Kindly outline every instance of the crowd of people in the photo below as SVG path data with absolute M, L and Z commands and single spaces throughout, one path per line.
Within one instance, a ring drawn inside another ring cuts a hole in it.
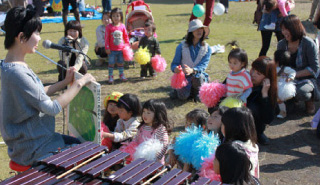
M 213 172 L 221 182 L 229 184 L 260 184 L 259 175 L 258 144 L 268 145 L 270 141 L 264 133 L 266 128 L 276 117 L 284 119 L 289 112 L 287 108 L 292 106 L 298 101 L 304 101 L 307 114 L 313 115 L 316 111 L 314 103 L 320 99 L 320 91 L 317 80 L 319 75 L 319 49 L 313 39 L 308 37 L 300 20 L 296 15 L 290 15 L 291 6 L 286 8 L 282 1 L 265 0 L 259 5 L 264 9 L 259 26 L 262 38 L 262 47 L 258 57 L 248 68 L 248 57 L 246 51 L 234 44 L 228 56 L 230 71 L 225 80 L 226 93 L 222 99 L 231 97 L 241 102 L 240 106 L 227 106 L 217 105 L 206 110 L 196 109 L 186 115 L 185 131 L 198 129 L 200 134 L 195 139 L 215 133 L 220 144 L 212 153 Z M 19 6 L 8 11 L 5 22 L 6 32 L 4 46 L 8 51 L 5 59 L 0 63 L 1 73 L 1 83 L 0 126 L 2 137 L 8 147 L 8 154 L 11 160 L 21 165 L 31 165 L 39 159 L 60 148 L 81 143 L 78 139 L 55 132 L 55 116 L 72 101 L 82 87 L 96 80 L 89 72 L 84 56 L 78 53 L 60 52 L 58 83 L 48 86 L 43 86 L 42 82 L 29 67 L 25 58 L 27 54 L 35 53 L 39 42 L 42 22 L 31 5 L 26 8 Z M 102 145 L 106 146 L 111 150 L 119 149 L 130 153 L 131 160 L 136 159 L 138 150 L 143 150 L 143 144 L 149 140 L 158 144 L 157 151 L 152 159 L 163 164 L 175 165 L 185 171 L 193 172 L 194 177 L 203 175 L 197 165 L 181 158 L 178 145 L 182 139 L 178 137 L 169 139 L 173 124 L 168 117 L 166 105 L 160 100 L 150 99 L 142 105 L 137 94 L 114 92 L 106 96 L 104 102 L 105 111 L 101 124 Z M 202 85 L 210 79 L 206 72 L 212 52 L 205 40 L 211 18 L 209 13 L 205 23 L 191 16 L 186 37 L 176 48 L 170 68 L 173 74 L 183 72 L 187 85 L 178 89 L 173 89 L 170 93 L 170 98 L 184 100 L 191 98 L 200 102 L 199 92 Z M 113 70 L 116 63 L 121 81 L 127 81 L 124 72 L 123 47 L 130 45 L 127 30 L 123 23 L 123 14 L 120 8 L 111 9 L 111 0 L 103 0 L 103 6 L 107 9 L 102 16 L 102 24 L 96 28 L 97 42 L 94 49 L 99 59 L 96 65 L 101 66 L 108 57 L 108 84 L 114 84 Z M 156 74 L 150 61 L 153 56 L 161 54 L 159 43 L 155 37 L 156 24 L 148 19 L 144 27 L 144 35 L 141 39 L 139 46 L 148 47 L 150 54 L 149 64 L 141 65 L 141 78 L 147 77 L 147 72 L 155 78 Z M 86 54 L 89 48 L 88 40 L 82 35 L 82 28 L 79 20 L 66 22 L 64 35 L 58 44 L 70 46 Z M 278 44 L 273 60 L 266 56 L 273 31 L 277 34 Z M 77 80 L 53 101 L 49 96 L 65 88 L 73 79 L 73 75 L 76 71 L 82 73 L 83 77 Z M 286 97 L 278 92 L 283 89 L 287 92 Z M 317 21 L 320 16 L 315 16 Z

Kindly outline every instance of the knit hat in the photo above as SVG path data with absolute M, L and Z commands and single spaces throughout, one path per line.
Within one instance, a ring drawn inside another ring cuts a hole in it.
M 112 92 L 111 94 L 105 97 L 104 102 L 104 107 L 107 108 L 108 102 L 109 100 L 113 101 L 118 102 L 119 98 L 124 95 L 122 94 L 124 93 L 116 92 Z
M 208 26 L 203 25 L 202 21 L 198 19 L 195 19 L 191 21 L 190 20 L 189 25 L 188 32 L 192 32 L 200 28 L 204 28 Z

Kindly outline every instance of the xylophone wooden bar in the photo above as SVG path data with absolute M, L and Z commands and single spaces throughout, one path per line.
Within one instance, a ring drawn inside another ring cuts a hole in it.
M 130 156 L 130 154 L 125 153 L 121 153 L 121 154 L 110 160 L 105 163 L 104 163 L 96 168 L 95 168 L 91 170 L 86 174 L 88 174 L 94 177 L 100 176 L 99 175 L 99 174 L 104 172 L 109 168 L 114 165 L 120 162 L 120 161 L 124 161 L 125 159 L 126 158 Z
M 92 169 L 93 168 L 102 164 L 108 160 L 122 153 L 121 151 L 117 150 L 115 151 L 114 151 L 110 153 L 109 154 L 102 157 L 91 163 L 76 170 L 78 172 L 82 173 L 86 173 Z
M 58 166 L 67 161 L 77 157 L 82 154 L 86 152 L 95 148 L 99 147 L 99 145 L 97 144 L 91 143 L 93 144 L 88 145 L 87 147 L 83 147 L 82 149 L 75 151 L 71 153 L 66 152 L 68 151 L 64 151 L 61 153 L 65 153 L 67 154 L 57 160 L 55 160 L 49 163 L 48 164 L 56 166 Z
M 129 180 L 134 176 L 138 174 L 139 172 L 145 170 L 149 166 L 154 163 L 153 162 L 147 161 L 145 161 L 145 162 L 133 169 L 119 178 L 114 181 L 121 184 L 123 184 Z
M 211 180 L 207 178 L 201 177 L 194 183 L 192 184 L 195 185 L 205 185 L 209 184 Z
M 156 185 L 162 185 L 167 183 L 175 177 L 180 173 L 181 173 L 181 170 L 179 169 L 172 169 L 171 171 L 166 174 L 160 179 L 153 184 Z
M 136 176 L 135 176 L 131 179 L 124 184 L 132 185 L 135 185 L 142 181 L 144 179 L 148 177 L 153 174 L 161 168 L 163 167 L 163 165 L 157 162 L 155 163 L 154 163 L 147 168 L 143 171 L 141 172 Z
M 89 146 L 87 145 L 92 145 L 95 143 L 90 142 L 86 142 L 80 145 L 77 145 L 68 149 L 64 150 L 64 151 L 57 154 L 51 156 L 47 158 L 40 161 L 40 162 L 45 164 L 49 164 L 54 161 L 59 159 L 64 156 L 74 152 L 80 150 L 85 147 Z
M 190 178 L 191 177 L 191 173 L 187 172 L 183 172 L 181 173 L 177 176 L 171 181 L 166 184 L 169 185 L 178 185 L 182 183 L 186 180 Z
M 109 181 L 112 182 L 113 182 L 118 178 L 126 173 L 127 173 L 134 168 L 138 166 L 142 163 L 146 161 L 145 159 L 140 159 L 142 158 L 138 159 L 129 164 L 125 167 L 120 169 L 111 175 L 105 178 Z

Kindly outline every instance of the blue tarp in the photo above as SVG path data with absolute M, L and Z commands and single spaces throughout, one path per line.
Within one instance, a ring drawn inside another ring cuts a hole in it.
M 51 16 L 53 17 L 41 17 L 42 22 L 43 24 L 48 23 L 61 23 L 63 22 L 62 17 L 63 16 L 55 16 L 57 17 Z M 80 15 L 80 20 L 101 20 L 101 18 L 102 14 L 95 10 L 96 9 L 86 8 L 86 11 L 89 11 L 94 12 L 94 16 L 89 18 L 87 17 L 81 17 L 81 12 Z M 74 16 L 68 16 L 68 21 L 73 20 L 75 20 Z M 68 14 L 71 15 L 73 14 Z

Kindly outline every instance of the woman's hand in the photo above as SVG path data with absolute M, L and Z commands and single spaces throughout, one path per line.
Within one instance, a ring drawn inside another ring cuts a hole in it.
M 186 76 L 187 76 L 193 73 L 194 71 L 192 67 L 191 69 L 188 65 L 184 64 L 184 72 Z
M 110 49 L 106 49 L 106 52 L 109 56 L 111 53 Z
M 70 67 L 68 70 L 67 68 L 66 77 L 64 80 L 64 83 L 67 85 L 71 83 L 73 80 L 74 72 L 76 72 L 76 71 L 75 67 Z
M 178 66 L 174 69 L 174 73 L 179 73 L 181 71 L 181 67 L 179 66 Z
M 270 80 L 267 78 L 265 78 L 262 83 L 262 87 L 263 86 L 261 91 L 262 95 L 263 98 L 268 97 L 268 92 L 270 88 Z
M 88 73 L 86 74 L 78 80 L 79 83 L 82 87 L 94 81 L 96 81 L 96 79 L 90 74 Z

